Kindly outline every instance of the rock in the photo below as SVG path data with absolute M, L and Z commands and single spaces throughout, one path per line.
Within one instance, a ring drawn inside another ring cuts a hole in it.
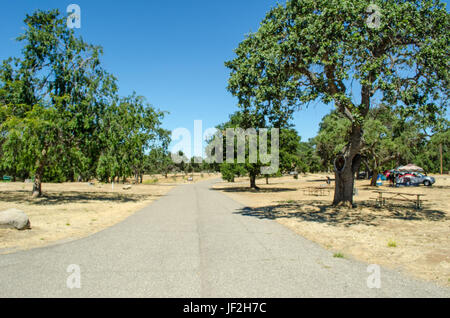
M 23 211 L 16 209 L 9 209 L 4 211 L 0 211 L 0 228 L 14 228 L 20 230 L 30 229 L 31 225 L 28 217 Z
M 131 189 L 131 185 L 127 185 L 122 188 L 125 190 L 130 190 Z

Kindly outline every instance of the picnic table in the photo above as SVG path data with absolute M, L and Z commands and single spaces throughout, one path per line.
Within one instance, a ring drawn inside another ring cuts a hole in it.
M 381 207 L 385 205 L 387 200 L 402 201 L 410 202 L 414 203 L 416 209 L 421 209 L 425 200 L 420 197 L 425 197 L 425 194 L 419 193 L 415 193 L 393 192 L 389 192 L 377 190 L 378 191 L 373 191 L 378 194 L 378 197 L 371 199 L 375 199 L 378 207 Z
M 306 195 L 325 196 L 330 194 L 330 188 L 327 186 L 319 186 L 315 187 L 311 187 L 305 188 L 303 189 L 303 193 Z
M 3 176 L 3 181 L 7 182 L 11 182 L 12 178 L 13 177 L 7 176 Z

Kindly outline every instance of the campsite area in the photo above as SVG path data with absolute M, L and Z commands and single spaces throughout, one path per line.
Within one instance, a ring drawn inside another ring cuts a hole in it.
M 390 187 L 388 182 L 384 182 L 382 187 L 369 187 L 370 180 L 355 180 L 357 193 L 354 197 L 355 209 L 332 206 L 334 184 L 326 185 L 327 176 L 333 178 L 332 174 L 318 173 L 314 174 L 299 175 L 298 181 L 291 176 L 270 179 L 267 186 L 265 179 L 259 179 L 257 183 L 259 190 L 249 190 L 247 178 L 238 178 L 235 183 L 222 182 L 215 185 L 216 189 L 247 206 L 238 213 L 264 219 L 273 219 L 301 235 L 336 253 L 337 257 L 352 258 L 372 264 L 378 264 L 414 275 L 416 278 L 435 281 L 443 285 L 450 286 L 450 175 L 433 175 L 437 183 L 431 187 Z M 378 208 L 374 199 L 378 195 L 374 192 L 380 190 L 394 193 L 423 193 L 425 200 L 422 210 L 415 209 L 414 203 L 392 201 L 382 208 Z M 325 190 L 321 195 L 310 193 L 309 188 L 328 187 L 329 191 Z

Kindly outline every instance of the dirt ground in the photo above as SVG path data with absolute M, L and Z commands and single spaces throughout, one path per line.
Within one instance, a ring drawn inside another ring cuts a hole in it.
M 0 229 L 0 255 L 13 252 L 81 238 L 92 234 L 118 223 L 165 194 L 176 185 L 183 183 L 195 182 L 218 177 L 218 175 L 204 173 L 206 174 L 193 174 L 193 181 L 187 180 L 190 175 L 169 175 L 167 179 L 163 176 L 157 175 L 143 177 L 144 184 L 134 185 L 128 190 L 123 190 L 124 184 L 115 184 L 113 189 L 111 184 L 102 184 L 97 182 L 87 183 L 66 183 L 58 184 L 44 183 L 42 187 L 44 196 L 38 199 L 31 199 L 32 184 L 19 182 L 11 183 L 0 183 L 0 211 L 12 208 L 23 210 L 29 217 L 32 229 L 23 231 L 12 229 Z
M 269 179 L 269 185 L 265 185 L 265 179 L 258 180 L 259 191 L 249 190 L 249 178 L 242 178 L 233 183 L 221 182 L 214 187 L 247 206 L 240 213 L 256 217 L 273 219 L 305 237 L 336 253 L 372 264 L 377 264 L 410 274 L 420 279 L 431 280 L 445 286 L 450 286 L 450 175 L 434 175 L 437 183 L 432 187 L 405 187 L 393 188 L 388 186 L 387 182 L 381 187 L 369 187 L 369 180 L 356 180 L 357 193 L 354 198 L 356 206 L 353 210 L 345 207 L 335 208 L 331 206 L 334 192 L 334 182 L 320 195 L 310 192 L 307 188 L 326 187 L 326 177 L 334 178 L 333 174 L 311 174 L 309 175 L 300 175 L 298 181 L 291 177 L 286 177 Z M 417 210 L 412 202 L 388 201 L 386 206 L 382 208 L 376 207 L 375 199 L 378 195 L 375 190 L 390 192 L 425 194 L 423 210 Z

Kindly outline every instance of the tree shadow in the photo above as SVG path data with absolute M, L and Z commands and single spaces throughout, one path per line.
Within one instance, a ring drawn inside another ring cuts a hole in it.
M 270 187 L 272 188 L 261 187 L 257 189 L 253 189 L 249 187 L 235 186 L 237 187 L 231 187 L 211 188 L 211 189 L 216 191 L 233 192 L 245 192 L 252 193 L 250 192 L 257 193 L 270 193 L 285 192 L 296 191 L 296 189 L 279 187 Z
M 283 201 L 276 205 L 255 208 L 245 207 L 234 213 L 261 219 L 272 219 L 295 218 L 301 221 L 315 222 L 335 226 L 339 226 L 350 227 L 356 225 L 378 226 L 382 221 L 391 219 L 408 220 L 419 220 L 440 221 L 446 219 L 446 213 L 442 211 L 424 209 L 420 210 L 410 207 L 398 205 L 394 205 L 378 208 L 371 202 L 359 202 L 355 208 L 351 209 L 344 207 L 335 207 L 330 204 L 315 200 L 289 201 Z
M 162 195 L 138 194 L 128 194 L 104 192 L 87 192 L 67 191 L 60 193 L 49 192 L 44 193 L 42 197 L 34 199 L 31 196 L 29 191 L 21 190 L 15 191 L 0 191 L 0 201 L 6 202 L 25 203 L 33 205 L 57 205 L 71 203 L 84 203 L 103 202 L 124 203 L 141 201 L 151 197 L 159 197 Z
M 432 185 L 434 186 L 428 188 L 432 189 L 434 188 L 439 189 L 445 189 L 450 190 L 450 186 L 444 185 Z
M 319 179 L 315 179 L 305 180 L 304 181 L 309 183 L 316 182 L 320 182 L 325 183 L 327 182 L 327 178 L 323 178 Z M 330 178 L 330 182 L 334 182 L 335 180 L 334 178 Z

